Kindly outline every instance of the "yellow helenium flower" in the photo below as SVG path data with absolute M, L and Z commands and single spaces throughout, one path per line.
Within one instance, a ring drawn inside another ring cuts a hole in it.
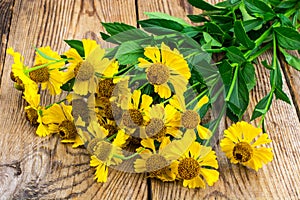
M 209 139 L 212 135 L 211 131 L 207 128 L 201 125 L 200 124 L 201 120 L 200 116 L 198 112 L 201 107 L 209 102 L 209 100 L 207 96 L 202 97 L 197 103 L 194 107 L 193 109 L 186 109 L 185 105 L 180 104 L 179 100 L 177 95 L 174 95 L 169 101 L 171 105 L 182 112 L 181 117 L 181 126 L 187 129 L 186 131 L 192 131 L 197 130 L 198 134 L 201 139 Z
M 107 58 L 103 58 L 106 51 L 99 46 L 94 40 L 89 40 L 83 39 L 82 41 L 85 54 L 85 59 L 81 58 L 81 57 L 76 50 L 72 48 L 64 54 L 69 58 L 70 58 L 69 62 L 71 63 L 67 72 L 72 75 L 68 77 L 71 78 L 75 76 L 75 82 L 73 88 L 74 92 L 80 95 L 85 95 L 89 93 L 93 93 L 96 92 L 96 88 L 98 80 L 99 79 L 95 76 L 95 72 L 96 73 L 102 74 L 107 68 L 110 64 L 110 62 Z
M 170 105 L 166 105 L 166 107 L 160 104 L 156 104 L 151 107 L 150 114 L 150 120 L 148 124 L 142 129 L 141 136 L 143 138 L 149 137 L 161 141 L 165 136 L 170 135 L 171 135 L 176 138 L 180 138 L 182 135 L 181 131 L 179 130 L 180 124 L 180 114 L 174 107 Z
M 29 105 L 25 107 L 25 111 L 26 117 L 32 125 L 36 125 L 39 124 L 37 130 L 36 129 L 36 134 L 41 137 L 44 137 L 50 134 L 49 128 L 47 124 L 44 124 L 42 113 L 45 111 L 44 107 L 40 106 L 40 96 L 41 95 L 37 94 L 37 91 L 26 89 L 23 94 L 24 94 L 23 98 L 26 100 Z
M 183 180 L 183 186 L 191 188 L 206 188 L 206 183 L 211 186 L 218 180 L 219 176 L 219 172 L 217 171 L 218 167 L 218 163 L 216 159 L 216 155 L 212 148 L 210 147 L 203 146 L 197 142 L 193 142 L 183 156 L 176 161 L 178 173 L 178 178 Z
M 176 172 L 172 166 L 172 161 L 173 161 L 178 158 L 170 156 L 169 156 L 167 151 L 164 151 L 165 147 L 171 143 L 170 138 L 168 137 L 164 137 L 159 147 L 158 151 L 156 151 L 154 143 L 154 140 L 150 138 L 141 140 L 141 145 L 145 148 L 147 148 L 140 153 L 141 159 L 137 159 L 134 163 L 135 170 L 137 173 L 148 172 L 150 177 L 155 177 L 160 179 L 163 181 L 174 181 L 176 178 Z M 136 150 L 140 152 L 140 148 Z
M 270 143 L 271 141 L 266 133 L 262 133 L 262 129 L 254 127 L 246 122 L 242 121 L 232 125 L 228 129 L 224 131 L 224 139 L 221 140 L 220 145 L 222 150 L 230 160 L 233 164 L 240 163 L 243 165 L 253 169 L 257 171 L 265 164 L 273 160 L 273 156 L 272 149 L 265 147 L 259 147 L 260 145 Z
M 132 95 L 126 107 L 122 109 L 126 110 L 123 115 L 122 118 L 121 128 L 124 128 L 129 131 L 131 135 L 136 129 L 140 129 L 144 124 L 145 122 L 149 121 L 150 117 L 149 115 L 150 107 L 151 103 L 152 105 L 153 99 L 148 95 L 144 94 L 142 95 L 140 90 L 135 90 Z
M 95 136 L 95 138 L 91 140 L 88 144 L 87 148 L 92 154 L 90 164 L 92 167 L 96 167 L 96 170 L 94 179 L 97 179 L 97 182 L 106 182 L 108 174 L 108 166 L 120 164 L 123 161 L 118 157 L 123 156 L 121 147 L 125 144 L 127 139 L 128 139 L 128 135 L 125 134 L 123 130 L 119 130 L 113 142 L 111 144 L 109 141 L 105 140 L 108 133 L 108 131 L 101 128 L 97 122 L 93 121 L 88 128 L 90 134 Z M 104 130 L 106 132 L 101 132 Z
M 30 79 L 28 75 L 26 75 L 26 71 L 28 70 L 28 67 L 25 66 L 23 62 L 24 62 L 24 58 L 20 53 L 16 52 L 11 48 L 7 48 L 7 53 L 14 57 L 14 64 L 12 64 L 12 74 L 13 78 L 17 85 L 25 90 L 37 91 L 38 90 L 38 86 L 34 81 Z
M 67 81 L 66 74 L 66 73 L 58 70 L 63 67 L 65 64 L 62 59 L 58 53 L 51 50 L 49 46 L 45 47 L 38 48 L 38 50 L 50 57 L 53 59 L 48 59 L 41 56 L 37 51 L 36 54 L 35 63 L 33 69 L 42 65 L 46 65 L 46 66 L 29 72 L 29 75 L 31 79 L 37 83 L 41 83 L 42 89 L 48 89 L 51 95 L 56 95 L 60 94 L 62 90 L 61 89 L 60 87 Z
M 195 139 L 195 135 L 187 134 L 179 140 L 174 140 L 171 142 L 169 137 L 162 138 L 160 145 L 157 151 L 154 142 L 154 140 L 150 138 L 144 139 L 141 142 L 141 144 L 145 149 L 140 153 L 141 159 L 137 159 L 134 163 L 134 167 L 136 172 L 140 173 L 145 172 L 149 172 L 151 177 L 155 177 L 160 179 L 163 181 L 175 181 L 177 174 L 177 168 L 176 170 L 177 165 L 174 161 L 182 156 L 182 155 L 187 149 Z M 143 148 L 141 147 L 137 149 L 138 153 Z
M 138 66 L 142 68 L 146 68 L 146 73 L 147 79 L 154 87 L 154 91 L 159 94 L 160 98 L 168 98 L 171 96 L 172 92 L 169 84 L 171 84 L 175 91 L 174 92 L 180 96 L 185 92 L 188 80 L 191 76 L 190 70 L 186 61 L 177 49 L 172 50 L 166 45 L 162 42 L 160 50 L 158 47 L 145 47 L 144 55 L 151 60 L 149 61 L 143 58 L 138 58 L 139 62 Z
M 73 139 L 76 137 L 77 133 L 76 127 L 74 123 L 74 119 L 72 115 L 72 106 L 65 105 L 64 103 L 59 104 L 55 104 L 50 107 L 43 112 L 43 120 L 49 127 L 49 131 L 52 133 L 59 133 L 62 138 L 65 139 Z

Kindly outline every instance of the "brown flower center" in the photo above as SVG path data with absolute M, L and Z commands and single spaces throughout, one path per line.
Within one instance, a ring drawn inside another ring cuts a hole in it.
M 89 119 L 89 113 L 88 106 L 87 102 L 82 99 L 74 99 L 72 102 L 72 106 L 73 108 L 72 113 L 75 119 L 78 119 L 79 115 L 81 117 L 83 121 L 87 122 Z
M 76 77 L 82 64 L 82 62 L 79 62 L 74 69 L 74 73 L 75 77 Z
M 76 80 L 81 81 L 86 81 L 92 78 L 95 72 L 94 67 L 92 64 L 86 61 L 83 61 L 81 65 L 81 67 L 80 65 L 76 76 Z
M 26 119 L 30 122 L 31 125 L 36 125 L 38 124 L 37 119 L 38 121 L 38 114 L 36 110 L 30 107 L 31 108 L 25 109 L 25 115 Z
M 106 79 L 99 81 L 98 85 L 97 96 L 101 97 L 105 97 L 109 98 L 111 97 L 113 92 L 115 88 L 115 85 L 117 85 L 113 83 L 113 79 Z
M 165 157 L 162 156 L 158 154 L 154 154 L 150 156 L 146 161 L 146 168 L 147 172 L 157 172 L 157 171 L 162 169 L 169 165 L 169 164 Z
M 101 141 L 97 143 L 94 148 L 94 154 L 97 158 L 103 162 L 105 162 L 109 157 L 111 153 L 112 149 L 112 144 L 105 141 Z
M 48 67 L 42 67 L 44 68 L 37 69 L 33 71 L 29 72 L 29 75 L 32 80 L 38 83 L 41 83 L 49 81 L 50 75 L 49 70 L 48 72 Z
M 185 111 L 182 115 L 181 120 L 183 126 L 188 129 L 192 129 L 196 128 L 199 124 L 200 122 L 200 118 L 199 114 L 195 111 L 191 110 L 189 110 Z
M 178 172 L 181 178 L 183 178 L 185 180 L 190 180 L 198 176 L 200 172 L 200 165 L 195 159 L 191 158 L 185 158 L 179 162 L 178 167 Z
M 159 63 L 157 63 L 152 65 L 148 68 L 146 73 L 148 81 L 152 84 L 155 85 L 161 85 L 167 82 L 170 76 L 170 72 L 167 66 L 164 65 Z
M 161 138 L 161 137 L 165 136 L 166 132 L 166 128 L 164 123 L 163 120 L 156 118 L 152 118 L 150 121 L 150 122 L 146 127 L 145 129 L 147 136 L 151 137 L 155 139 Z
M 246 162 L 250 160 L 252 158 L 253 154 L 253 150 L 250 144 L 246 142 L 240 142 L 236 144 L 233 149 L 233 154 L 234 158 L 240 162 Z
M 95 148 L 95 147 L 97 144 L 97 143 L 102 141 L 102 140 L 98 138 L 93 138 L 95 139 L 90 140 L 87 145 L 87 150 L 92 154 L 94 154 Z
M 143 123 L 143 116 L 139 110 L 135 109 L 130 109 L 124 113 L 123 116 L 123 121 L 124 125 L 130 128 L 136 128 L 137 126 L 141 126 Z
M 76 127 L 74 123 L 73 122 L 68 120 L 64 120 L 59 126 L 59 132 L 60 136 L 64 139 L 68 139 L 75 138 L 75 137 L 77 133 Z

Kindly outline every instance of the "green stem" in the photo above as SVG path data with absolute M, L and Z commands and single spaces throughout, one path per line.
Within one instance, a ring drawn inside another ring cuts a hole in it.
M 206 94 L 208 90 L 206 89 L 198 95 L 191 101 L 187 104 L 186 103 L 186 108 L 190 106 L 190 105 L 196 101 L 201 97 L 204 96 L 205 92 Z
M 33 67 L 30 68 L 25 71 L 26 75 L 27 74 L 35 70 L 37 70 L 48 66 L 54 64 L 61 62 L 64 62 L 68 60 L 69 59 L 61 59 L 63 60 L 58 60 L 53 62 L 47 63 Z
M 114 153 L 113 157 L 119 158 L 123 160 L 128 160 L 136 156 L 142 152 L 142 151 L 146 149 L 144 148 L 140 148 L 142 149 L 137 152 L 129 156 L 125 157 L 126 156 L 122 156 L 115 154 Z
M 219 49 L 205 49 L 204 48 L 205 52 L 210 53 L 219 53 L 224 52 L 227 50 L 225 49 L 227 48 L 223 47 Z
M 59 104 L 67 100 L 68 99 L 63 99 L 59 101 L 58 102 L 47 105 L 45 108 L 46 109 L 50 108 L 51 106 L 55 104 Z
M 226 102 L 223 106 L 221 111 L 217 119 L 216 118 L 216 122 L 213 127 L 211 131 L 212 131 L 212 136 L 207 140 L 206 141 L 204 145 L 204 146 L 208 146 L 208 145 L 216 132 L 217 129 L 221 120 L 224 115 L 226 110 L 227 105 Z
M 117 133 L 114 134 L 105 140 L 110 141 L 113 139 L 117 136 Z
M 273 46 L 271 45 L 273 44 L 269 43 L 263 47 L 258 51 L 251 56 L 247 59 L 248 62 L 252 62 L 254 60 L 262 54 L 268 50 Z
M 234 88 L 236 83 L 239 69 L 239 65 L 238 64 L 235 68 L 234 76 L 232 81 L 227 95 L 225 99 L 225 100 L 227 103 L 230 99 Z
M 133 67 L 134 67 L 134 65 L 130 65 L 126 67 L 119 71 L 115 76 L 117 76 L 121 74 L 123 73 L 121 72 L 123 72 Z

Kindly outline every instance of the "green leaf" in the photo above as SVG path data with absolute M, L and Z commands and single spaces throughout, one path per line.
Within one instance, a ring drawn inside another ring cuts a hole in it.
M 78 53 L 81 57 L 84 57 L 85 55 L 82 41 L 76 40 L 64 40 L 70 47 L 76 49 Z
M 274 91 L 276 98 L 284 101 L 289 104 L 291 104 L 291 102 L 289 98 L 285 92 L 280 88 L 275 88 L 275 91 Z
M 73 78 L 71 79 L 60 87 L 61 89 L 65 91 L 70 91 L 68 92 L 72 91 L 73 85 L 74 87 L 75 79 L 76 78 Z
M 284 56 L 287 63 L 294 68 L 299 71 L 300 71 L 300 60 L 299 58 L 292 55 L 286 52 L 284 49 L 280 48 L 280 50 Z
M 290 9 L 296 6 L 297 2 L 298 4 L 297 0 L 287 0 L 285 1 L 281 1 L 280 4 L 276 5 L 276 8 L 285 9 Z
M 224 9 L 222 7 L 218 7 L 206 2 L 202 0 L 188 0 L 189 3 L 193 6 L 200 9 L 208 11 L 213 11 L 220 10 Z
M 249 93 L 247 87 L 247 86 L 244 80 L 240 75 L 240 72 L 237 79 L 237 80 L 234 86 L 234 88 L 232 94 L 228 103 L 228 107 L 234 114 L 238 116 L 239 120 L 242 117 L 248 106 L 249 102 Z
M 274 30 L 276 34 L 276 38 L 280 46 L 286 49 L 293 50 L 300 50 L 300 35 L 295 29 L 288 27 L 275 27 Z
M 278 16 L 281 22 L 282 26 L 285 26 L 293 28 L 293 26 L 292 22 L 289 18 L 282 14 L 278 14 L 277 16 Z
M 234 31 L 236 39 L 244 46 L 249 49 L 253 49 L 255 47 L 255 43 L 250 39 L 246 33 L 245 28 L 243 26 L 242 21 L 238 20 L 239 21 L 235 21 L 234 26 Z
M 251 20 L 243 21 L 243 25 L 246 33 L 247 32 L 248 32 L 252 30 L 255 30 L 261 27 L 263 23 L 263 20 L 259 19 L 255 19 Z
M 133 41 L 129 41 L 127 42 L 123 42 L 119 47 L 117 52 L 115 56 L 118 60 L 121 65 L 123 65 L 137 63 L 137 61 L 139 57 L 143 57 L 144 49 L 140 45 Z
M 222 44 L 225 40 L 230 39 L 231 39 L 231 37 L 228 33 L 224 32 L 220 26 L 213 22 L 206 22 L 204 26 L 206 27 L 206 32 L 207 32 L 213 37 L 217 40 L 222 42 Z
M 183 26 L 190 26 L 190 24 L 189 24 L 185 21 L 183 19 L 171 16 L 165 13 L 157 12 L 144 12 L 144 14 L 148 16 L 151 19 L 163 19 L 173 21 L 178 23 L 182 25 Z
M 244 63 L 245 61 L 246 63 L 246 59 L 241 51 L 236 47 L 234 46 L 232 46 L 227 48 L 227 52 L 226 55 L 228 59 L 234 63 L 238 63 L 240 65 Z
M 246 63 L 244 67 L 242 68 L 240 74 L 241 72 L 241 76 L 244 80 L 247 86 L 247 88 L 249 92 L 253 89 L 256 84 L 256 80 L 255 71 L 254 65 L 250 63 Z
M 123 32 L 126 31 L 134 29 L 136 29 L 136 27 L 123 23 L 115 22 L 113 23 L 102 23 L 102 24 L 107 32 L 111 35 L 115 35 Z
M 268 101 L 269 103 L 269 98 L 273 98 L 273 95 L 273 94 L 268 93 L 270 94 L 266 95 L 263 99 L 261 99 L 255 107 L 255 108 L 252 114 L 251 121 L 261 116 L 266 114 L 266 113 L 269 109 L 271 105 L 272 101 L 272 99 L 269 104 Z M 272 96 L 270 96 L 271 94 Z
M 245 3 L 246 9 L 249 14 L 256 17 L 259 17 L 265 20 L 266 21 L 272 20 L 275 16 L 275 14 L 271 7 L 269 5 L 262 1 L 258 0 L 246 0 L 244 1 Z
M 233 76 L 233 72 L 234 74 L 233 68 L 227 60 L 223 60 L 221 64 L 219 66 L 219 71 L 223 81 L 223 84 L 229 87 L 231 83 Z
M 196 23 L 203 22 L 207 22 L 208 21 L 203 15 L 199 14 L 200 15 L 187 15 L 187 16 L 191 21 Z
M 203 32 L 204 39 L 206 43 L 211 43 L 211 46 L 219 47 L 223 47 L 221 46 L 223 45 L 216 40 L 209 34 L 205 32 Z
M 163 19 L 145 19 L 147 20 L 142 20 L 138 22 L 143 28 L 148 27 L 157 27 L 161 28 L 162 27 L 164 28 L 173 30 L 181 32 L 184 28 L 180 23 L 174 21 Z

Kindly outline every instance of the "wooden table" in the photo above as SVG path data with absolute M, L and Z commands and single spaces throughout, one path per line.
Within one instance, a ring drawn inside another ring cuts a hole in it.
M 218 157 L 220 168 L 220 179 L 214 186 L 204 189 L 189 189 L 182 187 L 180 183 L 163 183 L 157 180 L 149 179 L 143 174 L 133 174 L 110 170 L 107 183 L 101 184 L 94 181 L 94 169 L 89 166 L 89 155 L 85 149 L 72 149 L 70 145 L 61 145 L 59 137 L 38 138 L 35 134 L 35 130 L 25 119 L 23 112 L 25 104 L 19 91 L 15 90 L 9 76 L 13 59 L 6 54 L 6 47 L 12 47 L 23 54 L 27 63 L 32 65 L 34 56 L 34 47 L 50 45 L 53 49 L 62 52 L 68 48 L 63 39 L 75 39 L 90 38 L 95 39 L 105 47 L 105 43 L 100 39 L 99 32 L 104 30 L 99 22 L 122 22 L 137 26 L 136 20 L 147 18 L 142 12 L 149 11 L 161 11 L 188 20 L 186 15 L 201 12 L 189 6 L 186 0 L 82 0 L 0 0 L 0 34 L 2 39 L 0 51 L 0 120 L 0 199 L 300 199 L 300 124 L 299 120 L 300 112 L 300 73 L 288 67 L 282 62 L 282 69 L 284 76 L 284 89 L 292 100 L 292 106 L 280 101 L 274 102 L 266 118 L 268 132 L 273 141 L 271 145 L 275 154 L 273 162 L 265 166 L 258 172 L 236 165 L 232 165 L 217 148 Z M 258 84 L 251 95 L 251 100 L 249 111 L 253 110 L 254 106 L 270 89 L 268 82 L 268 71 L 259 63 L 256 67 Z M 226 118 L 221 123 L 220 130 L 224 130 L 230 123 Z M 43 96 L 42 102 L 54 102 L 53 98 Z M 271 59 L 271 51 L 258 60 Z M 246 112 L 245 119 L 249 120 L 250 112 Z

